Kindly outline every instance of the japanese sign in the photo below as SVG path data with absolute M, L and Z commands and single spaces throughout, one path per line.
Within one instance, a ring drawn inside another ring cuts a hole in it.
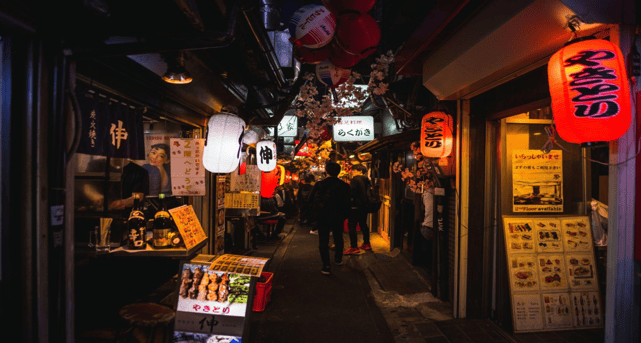
M 374 139 L 374 119 L 370 116 L 350 116 L 346 117 L 340 117 L 338 123 L 333 125 L 333 137 L 335 141 L 370 141 Z
M 602 325 L 602 317 L 598 290 L 597 273 L 593 250 L 592 240 L 588 217 L 529 217 L 503 216 L 504 230 L 513 315 L 515 332 L 522 332 L 566 329 L 570 327 L 594 327 Z
M 183 205 L 169 210 L 179 231 L 182 236 L 188 250 L 201 242 L 207 238 L 199 221 L 191 205 Z
M 546 154 L 539 150 L 513 150 L 512 157 L 513 199 L 513 212 L 563 212 L 563 187 L 562 150 L 553 150 Z
M 269 258 L 251 257 L 240 255 L 225 254 L 216 258 L 209 267 L 209 270 L 243 274 L 257 277 L 261 276 L 262 271 Z
M 216 182 L 217 186 L 216 191 L 216 210 L 215 214 L 216 218 L 215 241 L 215 253 L 218 255 L 224 253 L 224 239 L 226 230 L 225 211 L 225 206 L 224 201 L 227 181 L 228 177 L 225 175 L 216 175 Z M 251 167 L 253 167 L 257 169 L 256 165 Z M 229 175 L 235 174 L 234 172 Z
M 293 137 L 297 136 L 298 132 L 298 117 L 296 116 L 285 115 L 279 124 L 277 130 L 279 137 Z
M 265 140 L 267 141 L 261 141 L 256 144 L 256 156 L 258 169 L 262 171 L 268 172 L 272 170 L 276 167 L 277 161 L 277 153 L 276 144 L 272 141 Z
M 231 192 L 260 192 L 261 183 L 261 173 L 257 165 L 247 165 L 245 174 L 241 175 L 237 173 L 230 173 L 231 180 L 230 189 Z
M 173 138 L 170 140 L 171 152 L 171 162 L 172 194 L 178 195 L 202 196 L 206 195 L 205 180 L 205 170 L 202 163 L 202 158 L 204 146 L 204 139 L 179 139 Z

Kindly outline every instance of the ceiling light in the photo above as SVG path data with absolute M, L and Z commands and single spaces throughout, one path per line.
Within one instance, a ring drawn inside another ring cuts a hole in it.
M 185 69 L 184 62 L 184 52 L 180 51 L 178 57 L 175 58 L 175 60 L 170 60 L 167 62 L 168 68 L 166 72 L 161 78 L 166 82 L 174 84 L 188 84 L 193 80 L 189 72 Z
M 349 158 L 353 158 L 356 156 L 354 155 L 349 155 Z

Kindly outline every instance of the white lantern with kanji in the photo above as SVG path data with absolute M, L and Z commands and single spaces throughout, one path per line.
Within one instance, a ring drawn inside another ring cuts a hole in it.
M 273 170 L 277 164 L 276 144 L 272 141 L 266 140 L 257 143 L 256 148 L 256 156 L 258 169 L 264 172 L 268 172 Z
M 245 127 L 245 121 L 234 115 L 226 113 L 211 116 L 208 123 L 208 132 L 203 154 L 203 164 L 206 169 L 213 173 L 229 173 L 235 170 L 239 165 L 242 146 L 242 139 Z

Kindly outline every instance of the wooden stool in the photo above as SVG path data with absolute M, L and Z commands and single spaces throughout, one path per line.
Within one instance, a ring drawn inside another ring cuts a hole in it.
M 277 224 L 278 224 L 278 220 L 276 219 L 269 219 L 260 221 L 259 222 L 260 225 L 265 225 L 267 228 L 267 237 L 270 238 L 271 238 Z
M 168 341 L 169 328 L 175 316 L 175 312 L 171 309 L 167 307 L 152 303 L 134 303 L 136 304 L 125 305 L 119 312 L 120 317 L 130 325 L 125 331 L 124 336 L 126 343 L 128 336 L 133 335 L 133 331 L 137 328 L 150 328 L 149 339 L 146 341 L 151 343 L 155 342 L 156 331 L 159 327 L 163 329 L 163 342 Z

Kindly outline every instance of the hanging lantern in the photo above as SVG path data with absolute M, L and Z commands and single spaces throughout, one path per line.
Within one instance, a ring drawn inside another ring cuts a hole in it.
M 312 49 L 301 46 L 301 47 L 294 45 L 294 56 L 298 61 L 302 63 L 313 64 L 317 64 L 326 60 L 329 58 L 332 51 L 331 45 L 327 45 L 318 49 Z
M 329 87 L 334 88 L 347 81 L 351 74 L 351 70 L 338 67 L 334 66 L 329 60 L 327 60 L 317 65 L 316 66 L 316 75 L 318 80 Z
M 452 118 L 443 112 L 434 111 L 427 114 L 423 117 L 422 121 L 420 137 L 420 144 L 421 152 L 425 157 L 432 158 L 439 158 L 448 156 L 451 154 L 453 142 L 453 126 Z
M 228 173 L 234 171 L 239 165 L 245 122 L 240 118 L 231 114 L 226 113 L 214 115 L 209 119 L 208 126 L 208 132 L 203 153 L 203 166 L 209 171 L 213 173 Z
M 299 182 L 300 178 L 299 179 L 299 174 L 297 173 L 293 173 L 291 176 L 291 180 L 295 182 Z
M 276 156 L 277 151 L 275 142 L 267 140 L 258 142 L 256 146 L 257 164 L 259 170 L 266 172 L 273 170 L 276 166 L 277 161 Z
M 336 25 L 335 15 L 329 11 L 326 7 L 319 5 L 311 4 L 299 8 L 291 17 L 289 24 L 289 31 L 291 36 L 290 41 L 297 46 L 302 46 L 315 49 L 323 46 L 329 43 L 334 36 Z
M 351 54 L 346 51 L 335 41 L 330 45 L 331 49 L 331 53 L 329 59 L 329 61 L 337 67 L 344 68 L 352 68 L 357 64 L 363 59 L 359 55 L 355 55 Z
M 623 56 L 619 48 L 611 42 L 590 37 L 584 37 L 568 43 L 551 57 L 548 66 L 548 76 L 556 131 L 565 141 L 589 145 L 595 142 L 611 141 L 620 138 L 630 126 L 631 118 L 629 86 Z
M 261 196 L 265 198 L 271 198 L 274 196 L 274 192 L 275 188 L 279 185 L 280 179 L 280 172 L 279 168 L 275 168 L 269 172 L 261 172 Z
M 247 154 L 246 152 L 242 152 L 241 154 L 240 163 L 238 170 L 238 174 L 240 175 L 244 175 L 246 172 L 246 167 L 247 163 L 246 162 Z
M 278 170 L 279 184 L 279 185 L 283 185 L 285 180 L 285 170 L 284 166 L 280 165 L 277 165 L 277 168 L 274 168 Z
M 336 41 L 344 50 L 350 54 L 364 58 L 375 52 L 381 37 L 380 27 L 373 17 L 367 14 L 364 14 L 355 19 L 349 19 L 341 20 L 336 28 Z
M 337 15 L 337 17 L 344 18 L 356 18 L 361 15 L 367 13 L 375 4 L 376 0 L 322 0 L 322 3 L 333 13 Z

